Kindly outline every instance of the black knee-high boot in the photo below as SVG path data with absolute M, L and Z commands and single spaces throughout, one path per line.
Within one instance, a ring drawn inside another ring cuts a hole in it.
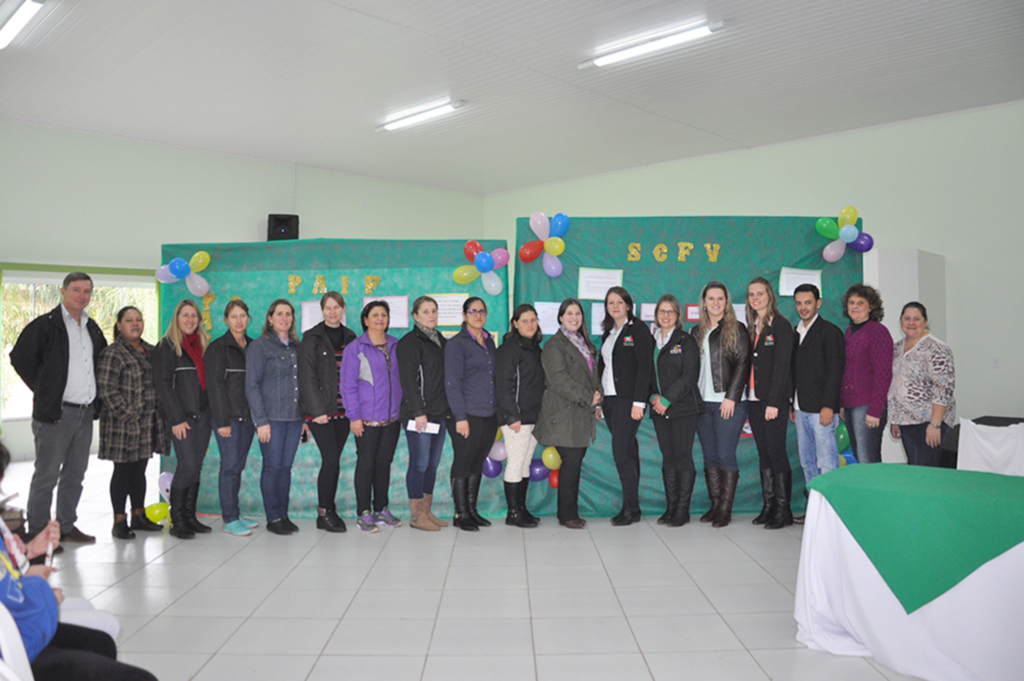
M 771 516 L 765 525 L 765 529 L 779 529 L 793 524 L 793 519 L 791 507 L 792 471 L 786 471 L 775 474 L 774 483 L 775 502 Z
M 188 488 L 176 488 L 172 487 L 170 491 L 170 506 L 171 524 L 170 535 L 182 539 L 194 539 L 195 533 L 189 525 L 187 518 L 186 507 L 186 500 L 188 493 Z
M 204 534 L 212 532 L 212 529 L 199 521 L 196 516 L 197 503 L 200 484 L 195 483 L 187 489 L 186 505 L 185 509 L 187 514 L 186 521 L 189 527 L 196 533 L 200 533 Z
M 468 508 L 469 504 L 468 499 L 468 478 L 462 477 L 452 477 L 451 482 L 452 494 L 454 509 L 453 525 L 458 528 L 467 531 L 478 531 L 479 527 L 474 521 L 469 512 Z
M 480 527 L 487 527 L 491 526 L 491 522 L 481 516 L 478 512 L 477 507 L 479 492 L 482 480 L 482 474 L 471 474 L 468 478 L 468 512 L 475 523 Z
M 700 518 L 700 522 L 712 522 L 718 511 L 721 494 L 722 469 L 714 468 L 704 468 L 705 476 L 710 502 L 710 509 Z
M 765 524 L 770 517 L 774 504 L 774 478 L 772 469 L 768 468 L 760 470 L 761 476 L 762 491 L 764 504 L 761 513 L 752 520 L 753 524 Z
M 525 476 L 518 484 L 518 497 L 519 501 L 518 508 L 522 516 L 528 520 L 534 527 L 540 524 L 540 519 L 530 513 L 527 508 L 526 502 L 530 478 Z

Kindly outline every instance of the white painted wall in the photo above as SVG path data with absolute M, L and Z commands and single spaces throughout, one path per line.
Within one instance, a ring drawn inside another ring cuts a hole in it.
M 835 216 L 844 205 L 855 205 L 879 247 L 928 251 L 945 257 L 947 341 L 956 353 L 958 413 L 969 418 L 986 414 L 1024 415 L 1024 354 L 1019 350 L 1024 331 L 1024 312 L 1017 294 L 1024 289 L 1024 225 L 1020 222 L 1024 200 L 1024 101 L 1011 104 L 829 137 L 676 162 L 490 196 L 485 201 L 485 237 L 514 239 L 515 219 L 538 211 L 583 216 L 719 215 Z M 889 314 L 897 314 L 904 301 L 886 300 Z M 1001 368 L 993 368 L 993 357 L 1000 357 Z

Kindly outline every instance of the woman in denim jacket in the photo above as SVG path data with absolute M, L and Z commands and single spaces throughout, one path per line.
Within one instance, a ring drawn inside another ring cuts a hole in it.
M 257 431 L 263 462 L 260 484 L 267 518 L 267 529 L 274 534 L 286 535 L 300 530 L 288 517 L 288 509 L 292 465 L 305 426 L 299 410 L 298 369 L 298 340 L 295 330 L 294 308 L 288 300 L 278 299 L 271 304 L 267 313 L 262 335 L 251 343 L 246 353 L 246 395 Z

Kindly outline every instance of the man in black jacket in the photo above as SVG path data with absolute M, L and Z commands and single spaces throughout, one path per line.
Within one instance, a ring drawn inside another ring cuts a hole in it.
M 29 534 L 34 535 L 43 530 L 49 521 L 54 487 L 57 486 L 57 520 L 60 524 L 62 542 L 95 543 L 95 538 L 74 527 L 92 440 L 92 421 L 99 416 L 95 375 L 95 369 L 100 353 L 108 344 L 99 327 L 85 311 L 91 299 L 93 286 L 91 278 L 81 271 L 66 275 L 61 290 L 62 304 L 29 323 L 18 338 L 10 354 L 11 365 L 33 392 L 33 428 L 36 452 L 35 466 L 27 506 Z
M 821 318 L 818 312 L 822 303 L 818 288 L 811 284 L 802 284 L 795 289 L 794 296 L 797 312 L 801 320 L 795 327 L 798 342 L 794 344 L 794 401 L 790 417 L 797 427 L 799 454 L 807 482 L 820 474 L 833 470 L 840 465 L 835 433 L 838 421 L 840 387 L 845 365 L 845 346 L 843 332 L 835 325 Z

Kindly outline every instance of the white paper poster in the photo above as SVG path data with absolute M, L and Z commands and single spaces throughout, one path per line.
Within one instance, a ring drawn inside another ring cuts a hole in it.
M 390 322 L 389 329 L 404 329 L 409 328 L 410 324 L 409 319 L 409 305 L 407 296 L 392 296 L 388 297 L 380 296 L 369 296 L 363 298 L 363 310 L 368 303 L 379 300 L 387 302 L 389 306 Z
M 699 304 L 686 304 L 686 321 L 691 322 L 700 322 L 700 308 Z
M 737 320 L 745 324 L 746 322 L 746 308 L 745 304 L 733 304 L 734 310 Z
M 600 269 L 580 267 L 578 277 L 578 299 L 583 300 L 603 300 L 609 288 L 616 286 L 622 287 L 623 275 L 623 269 Z
M 535 301 L 534 306 L 537 311 L 538 320 L 540 325 L 541 333 L 547 336 L 553 335 L 559 330 L 558 312 L 561 303 L 553 302 L 547 302 Z
M 640 317 L 642 321 L 656 321 L 656 303 L 641 303 L 640 308 Z
M 821 285 L 822 270 L 811 270 L 783 267 L 780 272 L 778 288 L 778 295 L 783 296 L 793 296 L 796 287 L 802 284 L 812 284 L 816 286 L 823 297 L 824 295 Z
M 302 301 L 301 306 L 301 331 L 304 333 L 311 328 L 321 322 L 323 318 L 319 299 L 312 301 Z M 347 326 L 343 317 L 342 323 Z
M 605 309 L 603 301 L 592 303 L 591 315 L 591 335 L 595 335 L 599 336 L 603 335 L 603 330 L 602 326 L 605 316 Z
M 461 326 L 463 321 L 462 306 L 469 297 L 469 293 L 457 293 L 453 294 L 428 294 L 437 301 L 438 309 L 438 315 L 437 326 Z

